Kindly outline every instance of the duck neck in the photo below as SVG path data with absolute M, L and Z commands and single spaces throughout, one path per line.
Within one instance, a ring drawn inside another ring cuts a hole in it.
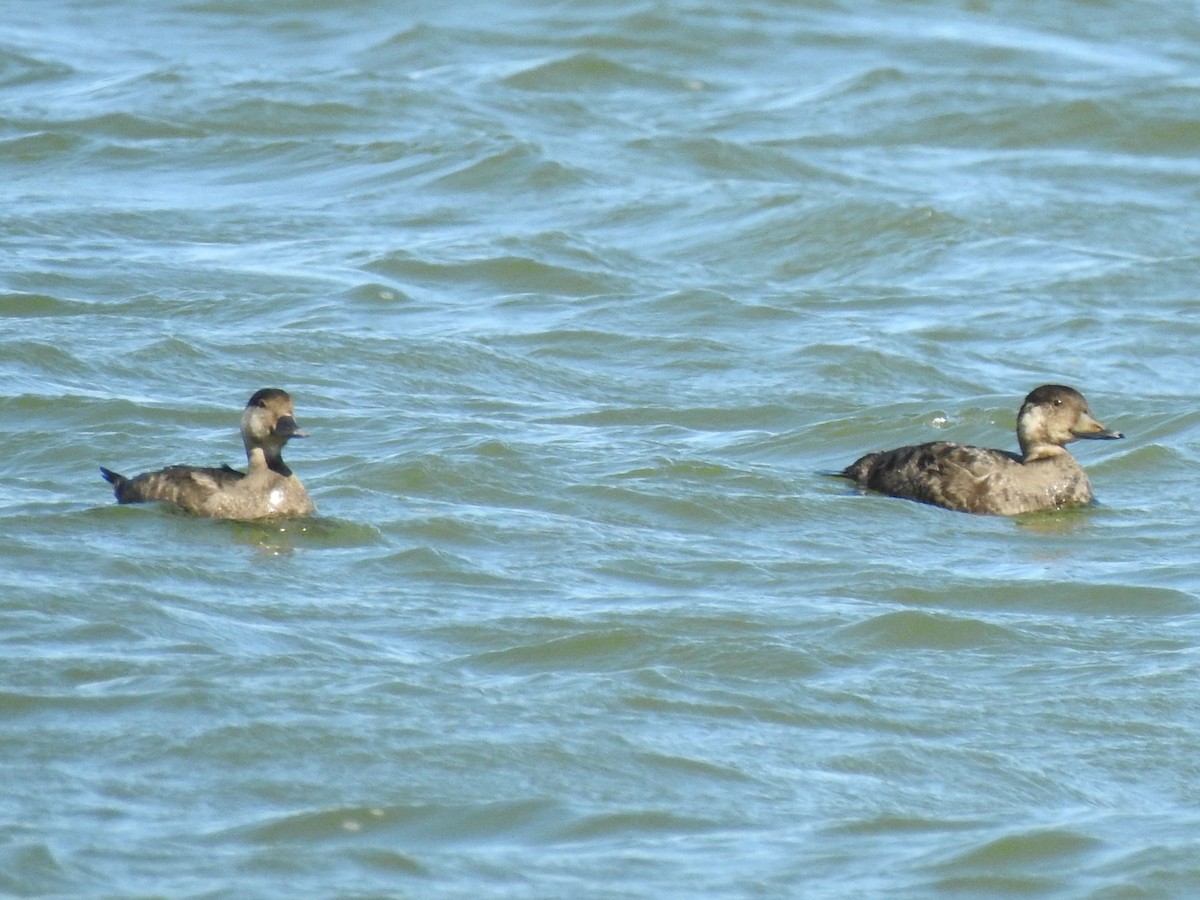
M 277 445 L 261 445 L 257 448 L 263 453 L 268 469 L 284 477 L 291 477 L 293 473 L 282 458 L 282 444 Z M 246 448 L 248 459 L 251 455 L 252 449 L 248 444 Z
M 1065 448 L 1059 445 L 1046 443 L 1028 443 L 1021 441 L 1022 462 L 1027 463 L 1069 455 Z

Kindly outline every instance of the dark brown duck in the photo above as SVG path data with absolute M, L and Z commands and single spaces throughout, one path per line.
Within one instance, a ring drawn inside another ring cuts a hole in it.
M 129 478 L 101 467 L 102 476 L 112 484 L 118 503 L 164 502 L 200 516 L 244 520 L 310 515 L 316 509 L 303 485 L 282 459 L 282 449 L 290 438 L 307 436 L 296 425 L 292 398 L 280 388 L 263 388 L 249 399 L 241 419 L 241 431 L 249 465 L 245 473 L 226 466 L 215 468 L 175 465 Z
M 872 453 L 862 457 L 839 474 L 867 489 L 969 513 L 1010 515 L 1082 505 L 1093 501 L 1092 489 L 1085 472 L 1064 446 L 1077 439 L 1118 439 L 1124 434 L 1109 430 L 1093 418 L 1083 395 L 1069 386 L 1044 384 L 1028 394 L 1017 416 L 1017 431 L 1020 454 L 947 442 L 933 442 Z

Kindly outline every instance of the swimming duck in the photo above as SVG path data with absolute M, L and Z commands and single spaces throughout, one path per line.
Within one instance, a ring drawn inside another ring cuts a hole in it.
M 1119 439 L 1123 434 L 1109 430 L 1092 417 L 1085 397 L 1069 386 L 1049 384 L 1038 387 L 1026 397 L 1016 419 L 1020 454 L 947 442 L 935 442 L 872 453 L 862 457 L 840 473 L 863 488 L 965 512 L 1000 515 L 1012 515 L 1086 504 L 1094 498 L 1086 473 L 1063 445 L 1078 439 Z
M 283 389 L 264 388 L 251 395 L 241 418 L 241 432 L 249 464 L 245 473 L 226 466 L 215 468 L 175 465 L 129 478 L 101 467 L 102 476 L 113 485 L 115 497 L 121 504 L 154 501 L 166 502 L 198 516 L 243 520 L 309 515 L 315 511 L 315 506 L 301 482 L 284 462 L 281 455 L 283 447 L 290 438 L 308 436 L 296 426 L 292 399 Z

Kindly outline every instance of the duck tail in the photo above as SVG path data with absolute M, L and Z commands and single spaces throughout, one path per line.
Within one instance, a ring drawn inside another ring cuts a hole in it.
M 856 482 L 861 485 L 866 485 L 870 477 L 873 468 L 881 453 L 871 453 L 860 458 L 837 474 L 843 477 Z
M 129 479 L 120 474 L 101 466 L 100 471 L 103 478 L 113 486 L 115 497 L 119 502 L 123 500 L 122 496 L 125 486 L 129 483 Z

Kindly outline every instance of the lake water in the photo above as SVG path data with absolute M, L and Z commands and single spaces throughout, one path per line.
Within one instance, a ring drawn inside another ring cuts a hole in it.
M 1200 13 L 1185 2 L 646 2 L 390 3 L 383 0 L 51 0 L 6 5 L 0 27 L 0 641 L 0 894 L 33 897 L 1190 897 L 1200 882 L 1200 545 L 1197 351 L 1200 346 Z M 1125 441 L 1074 445 L 1100 500 L 1090 509 L 1012 519 L 975 517 L 855 491 L 827 474 L 873 448 L 945 438 L 1013 449 L 1015 409 L 1044 381 L 1074 384 Z M 262 386 L 286 387 L 311 438 L 289 445 L 288 459 L 320 507 L 312 521 L 234 525 L 113 502 L 98 465 L 132 474 L 168 463 L 239 463 L 239 409 Z

